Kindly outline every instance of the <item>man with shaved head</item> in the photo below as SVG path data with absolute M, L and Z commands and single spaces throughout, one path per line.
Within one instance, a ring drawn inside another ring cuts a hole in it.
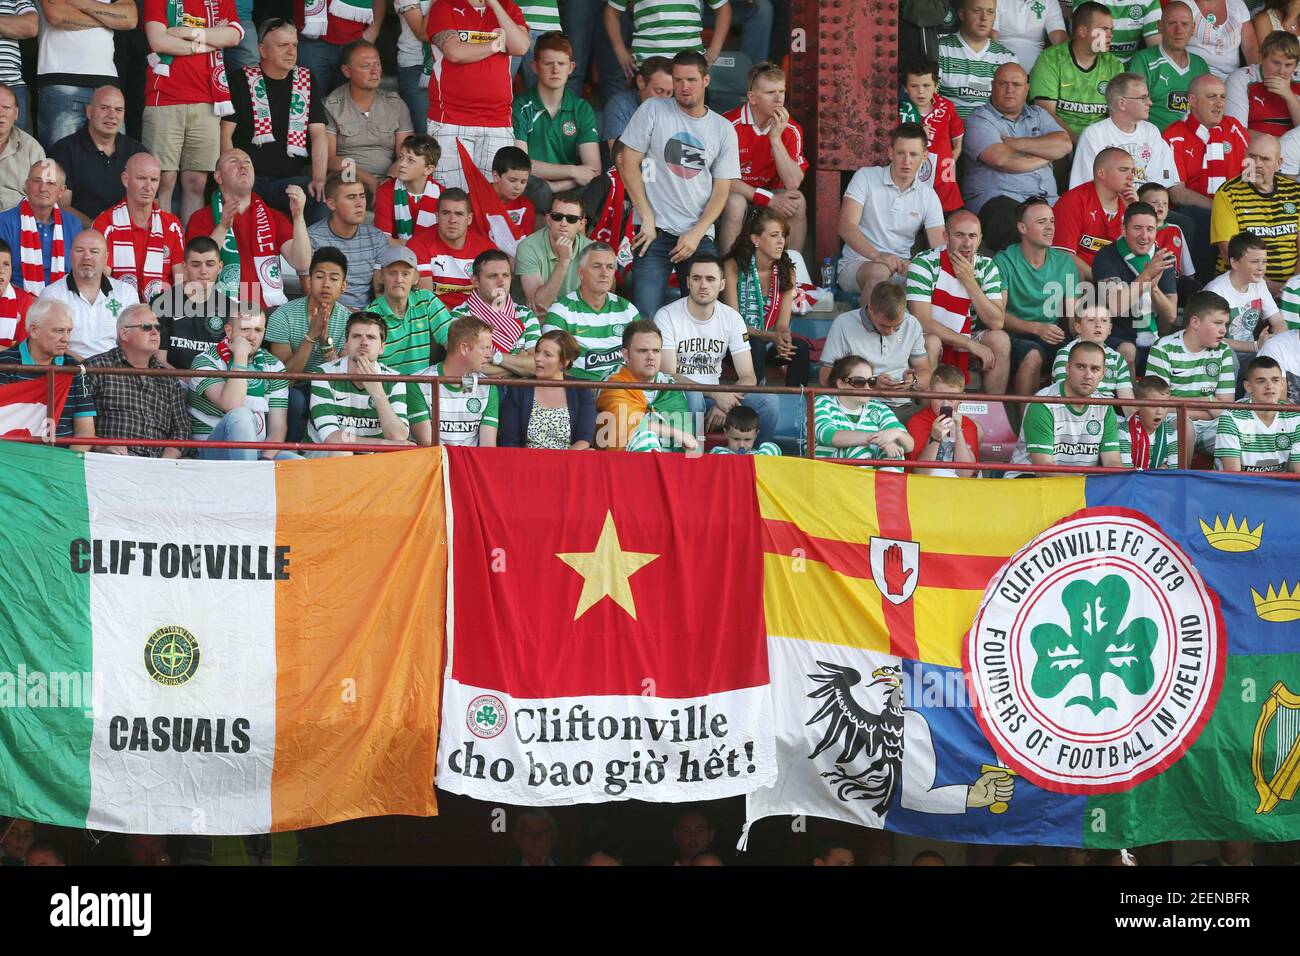
M 1067 191 L 1055 206 L 1056 226 L 1053 247 L 1062 249 L 1074 256 L 1083 279 L 1091 279 L 1093 261 L 1098 252 L 1119 238 L 1123 230 L 1123 215 L 1126 205 L 1137 200 L 1134 182 L 1134 161 L 1126 150 L 1115 147 L 1102 149 L 1093 162 L 1093 178 Z
M 121 281 L 110 278 L 107 273 L 108 248 L 103 234 L 93 229 L 80 232 L 71 244 L 69 272 L 63 279 L 48 285 L 40 295 L 39 300 L 55 300 L 65 305 L 73 317 L 73 328 L 68 348 L 69 353 L 83 359 L 108 351 L 117 344 L 117 319 L 124 309 L 139 302 L 134 288 Z
M 1128 69 L 1146 80 L 1152 100 L 1149 121 L 1163 131 L 1189 114 L 1188 97 L 1189 86 L 1198 77 L 1210 73 L 1205 59 L 1187 49 L 1195 28 L 1192 9 L 1182 0 L 1171 0 L 1164 6 L 1159 27 L 1160 40 L 1157 44 L 1138 51 L 1129 62 Z
M 1276 297 L 1287 280 L 1297 273 L 1297 264 L 1300 259 L 1300 183 L 1278 175 L 1281 164 L 1280 144 L 1276 137 L 1266 134 L 1252 134 L 1246 163 L 1241 174 L 1224 185 L 1215 193 L 1211 213 L 1210 240 L 1220 250 L 1216 270 L 1226 272 L 1228 242 L 1239 232 L 1250 231 L 1264 240 L 1268 247 L 1268 262 L 1266 280 L 1270 293 Z
M 946 248 L 924 251 L 913 259 L 907 277 L 907 297 L 909 308 L 923 329 L 930 368 L 936 368 L 940 363 L 954 365 L 966 372 L 972 355 L 983 370 L 982 391 L 1001 394 L 1006 392 L 1010 366 L 1010 339 L 1004 330 L 1006 294 L 998 269 L 990 259 L 977 253 L 982 236 L 979 220 L 972 212 L 961 210 L 950 215 L 945 228 Z
M 13 257 L 12 285 L 37 296 L 49 283 L 56 282 L 67 274 L 67 252 L 70 242 L 83 229 L 80 220 L 72 215 L 65 215 L 59 204 L 66 182 L 62 168 L 52 159 L 39 159 L 30 165 L 24 185 L 26 196 L 15 205 L 0 213 L 0 237 L 11 249 Z
M 967 118 L 963 152 L 971 159 L 962 187 L 968 208 L 979 214 L 987 246 L 996 252 L 1017 240 L 1015 210 L 1023 200 L 1036 196 L 1045 196 L 1050 204 L 1056 202 L 1057 190 L 1052 163 L 1070 154 L 1071 137 L 1047 110 L 1027 103 L 1029 77 L 1019 64 L 1011 63 L 999 67 L 994 75 L 990 101 L 976 108 Z
M 123 198 L 122 174 L 129 159 L 135 154 L 145 152 L 144 145 L 123 132 L 126 110 L 124 96 L 117 87 L 106 85 L 95 90 L 85 110 L 86 122 L 82 127 L 51 145 L 49 155 L 64 168 L 72 195 L 66 198 L 65 209 L 80 218 L 83 226 L 88 227 L 100 214 Z
M 120 178 L 126 192 L 125 198 L 101 214 L 94 222 L 94 228 L 103 234 L 108 244 L 108 271 L 110 275 L 134 287 L 141 301 L 148 302 L 182 277 L 184 251 L 184 232 L 177 217 L 159 208 L 156 202 L 161 174 L 160 164 L 149 152 L 144 152 L 131 156 Z
M 1164 137 L 1173 150 L 1181 182 L 1168 191 L 1171 203 L 1196 225 L 1192 250 L 1197 273 L 1207 280 L 1213 273 L 1215 251 L 1209 240 L 1211 206 L 1214 195 L 1225 183 L 1241 174 L 1249 147 L 1250 136 L 1243 124 L 1233 117 L 1225 115 L 1226 85 L 1211 73 L 1194 79 L 1187 90 L 1188 116 L 1165 129 Z

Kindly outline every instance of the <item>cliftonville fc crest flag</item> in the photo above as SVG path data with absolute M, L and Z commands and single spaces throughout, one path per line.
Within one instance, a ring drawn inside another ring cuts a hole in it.
M 447 790 L 488 800 L 529 805 L 585 803 L 615 800 L 683 801 L 739 795 L 774 780 L 773 734 L 762 599 L 762 568 L 752 458 L 728 456 L 689 461 L 681 456 L 448 448 L 450 551 L 446 670 L 437 784 Z
M 748 819 L 806 813 L 943 840 L 1119 848 L 1180 838 L 1292 840 L 1300 833 L 1300 593 L 1289 574 L 1300 529 L 1293 484 L 1258 478 L 1164 473 L 1009 482 L 913 477 L 767 458 L 756 463 L 765 554 L 765 602 L 777 732 L 778 780 L 748 797 Z
M 433 815 L 445 553 L 441 455 L 437 449 L 322 461 L 260 462 L 163 461 L 0 442 L 5 520 L 0 523 L 0 592 L 7 596 L 0 620 L 0 812 L 62 826 L 140 833 L 247 834 L 291 830 L 377 814 Z

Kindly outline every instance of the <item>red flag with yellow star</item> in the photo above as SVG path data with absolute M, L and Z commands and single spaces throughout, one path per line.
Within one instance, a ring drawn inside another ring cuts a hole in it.
M 448 447 L 449 526 L 448 651 L 438 785 L 453 792 L 519 804 L 560 804 L 625 799 L 668 801 L 711 799 L 749 792 L 775 780 L 763 596 L 763 550 L 752 460 L 721 455 L 691 460 L 679 456 Z

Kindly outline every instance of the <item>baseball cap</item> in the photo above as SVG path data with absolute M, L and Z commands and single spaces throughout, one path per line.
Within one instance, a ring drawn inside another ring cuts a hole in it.
M 385 269 L 394 263 L 404 263 L 413 268 L 418 268 L 418 261 L 414 253 L 405 246 L 391 246 L 383 255 L 380 260 L 380 268 Z

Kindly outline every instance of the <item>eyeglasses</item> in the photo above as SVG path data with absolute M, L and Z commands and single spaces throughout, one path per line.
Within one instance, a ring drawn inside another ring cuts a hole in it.
M 584 217 L 581 215 L 567 214 L 563 214 L 555 212 L 550 212 L 549 216 L 552 221 L 558 223 L 562 221 L 571 224 L 578 224 Z
M 1152 97 L 1148 94 L 1140 96 L 1134 96 L 1124 95 L 1119 98 L 1126 99 L 1136 100 L 1139 101 L 1152 102 Z
M 875 386 L 876 381 L 875 377 L 868 378 L 859 376 L 842 379 L 849 387 L 860 389 Z
M 140 324 L 122 326 L 126 329 L 139 329 L 147 332 L 160 331 L 162 327 L 160 323 L 144 323 Z

